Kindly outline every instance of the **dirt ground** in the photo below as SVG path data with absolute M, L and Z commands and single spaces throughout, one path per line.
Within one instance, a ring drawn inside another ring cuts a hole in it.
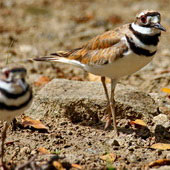
M 42 87 L 34 84 L 42 76 L 46 76 L 50 79 L 57 78 L 64 78 L 72 80 L 91 81 L 92 79 L 88 74 L 81 70 L 64 64 L 57 64 L 33 62 L 32 58 L 48 55 L 56 50 L 70 49 L 78 47 L 93 37 L 103 32 L 125 23 L 132 22 L 136 13 L 144 9 L 154 9 L 158 11 L 162 14 L 162 25 L 166 26 L 167 32 L 162 34 L 159 49 L 152 63 L 142 70 L 130 76 L 124 77 L 120 80 L 121 84 L 133 86 L 144 92 L 151 94 L 158 104 L 158 111 L 170 117 L 170 95 L 161 91 L 162 88 L 170 88 L 170 51 L 169 47 L 170 33 L 170 13 L 169 0 L 135 0 L 131 1 L 125 0 L 92 0 L 56 0 L 58 1 L 50 0 L 0 0 L 0 49 L 1 53 L 0 62 L 0 67 L 4 67 L 8 63 L 22 63 L 28 70 L 28 81 L 32 85 L 35 96 Z M 9 169 L 55 169 L 57 166 L 59 170 L 68 169 L 74 169 L 97 170 L 106 169 L 110 170 L 117 169 L 132 169 L 136 170 L 145 169 L 149 169 L 148 164 L 159 159 L 170 159 L 170 150 L 151 149 L 150 146 L 155 143 L 169 143 L 170 139 L 170 126 L 166 127 L 163 124 L 155 127 L 154 120 L 148 120 L 147 128 L 135 128 L 129 125 L 130 119 L 122 118 L 117 121 L 120 128 L 130 129 L 128 133 L 121 132 L 118 138 L 114 138 L 112 134 L 112 128 L 105 131 L 101 125 L 97 123 L 92 126 L 84 126 L 80 123 L 73 123 L 65 117 L 52 117 L 48 116 L 41 119 L 44 125 L 48 127 L 49 131 L 41 130 L 36 130 L 32 128 L 23 128 L 20 117 L 17 118 L 18 122 L 15 130 L 10 128 L 7 135 L 5 160 Z M 39 150 L 40 147 L 46 148 L 50 154 L 42 154 Z M 116 156 L 115 160 L 108 158 L 101 158 L 106 154 Z M 160 167 L 170 169 L 170 168 L 170 167 Z M 0 128 L 2 130 L 2 122 Z

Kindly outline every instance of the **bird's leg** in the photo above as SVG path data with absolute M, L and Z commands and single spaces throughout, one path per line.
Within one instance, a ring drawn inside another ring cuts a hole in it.
M 14 118 L 11 123 L 12 125 L 12 130 L 15 131 L 16 131 L 17 127 L 17 122 L 16 118 Z
M 110 126 L 111 122 L 111 117 L 110 106 L 109 102 L 110 103 L 109 95 L 108 92 L 105 81 L 105 77 L 101 77 L 101 81 L 103 85 L 106 97 L 108 104 L 107 108 L 108 118 L 106 122 L 104 130 L 105 129 L 106 129 Z
M 2 138 L 1 151 L 1 162 L 2 166 L 4 163 L 3 159 L 4 153 L 4 144 L 6 137 L 6 133 L 9 126 L 9 123 L 7 122 L 5 122 L 5 126 L 3 131 L 2 134 Z
M 116 136 L 118 136 L 118 134 L 116 122 L 115 107 L 114 93 L 116 84 L 118 82 L 114 79 L 111 79 L 111 92 L 110 103 L 110 107 L 113 120 L 114 131 Z

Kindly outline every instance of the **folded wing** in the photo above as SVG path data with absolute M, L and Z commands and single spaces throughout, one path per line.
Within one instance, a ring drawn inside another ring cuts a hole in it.
M 71 61 L 77 61 L 76 63 L 91 65 L 102 65 L 107 64 L 114 61 L 115 60 L 122 57 L 124 52 L 125 52 L 129 49 L 128 48 L 123 40 L 122 42 L 121 39 L 124 35 L 118 29 L 117 31 L 114 30 L 106 32 L 105 33 L 94 38 L 84 45 L 82 47 L 75 49 L 67 51 L 59 51 L 55 53 L 50 54 L 55 56 L 53 57 L 45 57 L 36 59 L 34 60 L 43 61 L 57 61 L 67 63 L 69 63 L 69 59 Z

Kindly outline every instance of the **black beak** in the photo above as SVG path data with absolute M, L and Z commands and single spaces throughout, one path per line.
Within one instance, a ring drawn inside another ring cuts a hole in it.
M 162 31 L 166 31 L 166 29 L 159 23 L 155 23 L 153 27 Z

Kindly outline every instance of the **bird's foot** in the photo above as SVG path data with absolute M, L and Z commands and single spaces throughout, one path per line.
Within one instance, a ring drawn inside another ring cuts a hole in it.
M 114 123 L 117 123 L 112 120 L 112 115 L 109 104 L 107 107 L 107 115 L 105 119 L 106 121 L 104 129 L 105 130 L 110 127 L 113 122 L 114 131 L 113 134 L 116 138 L 119 134 L 118 133 L 118 132 L 116 124 Z
M 106 130 L 107 128 L 111 126 L 112 121 L 110 116 L 106 118 L 106 121 L 104 129 Z

